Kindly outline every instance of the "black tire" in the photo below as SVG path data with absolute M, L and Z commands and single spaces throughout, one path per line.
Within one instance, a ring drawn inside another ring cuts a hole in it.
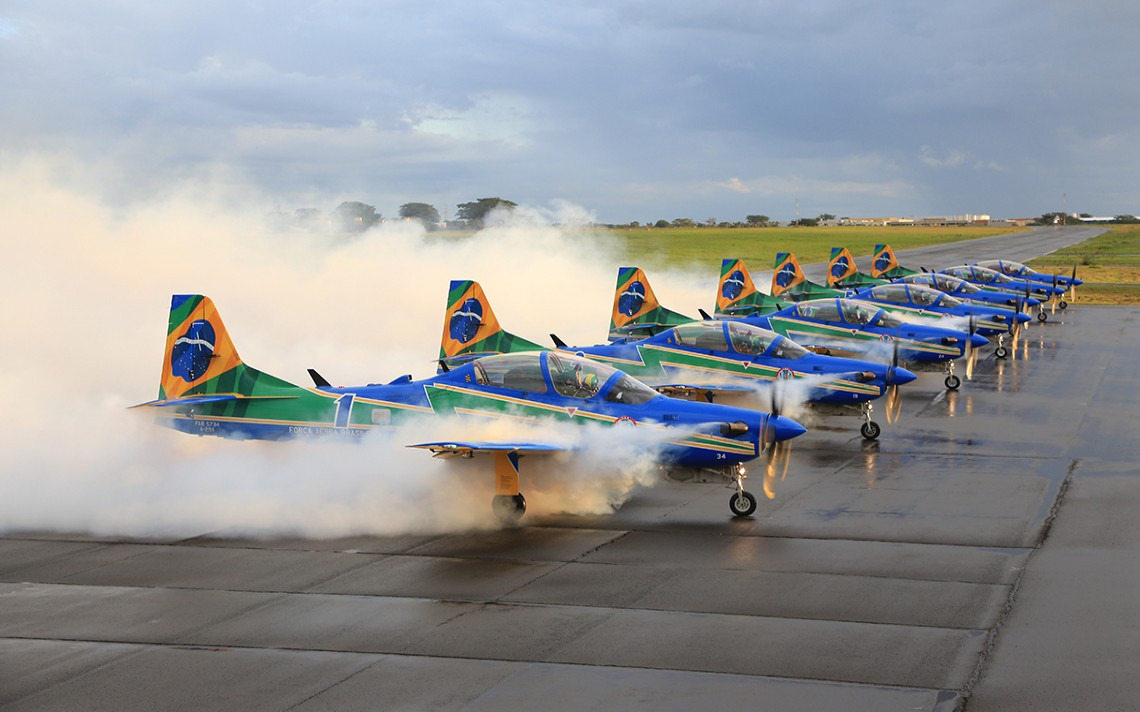
M 492 509 L 495 516 L 503 525 L 512 525 L 517 524 L 525 512 L 526 508 L 525 499 L 521 493 L 516 495 L 494 495 L 492 502 Z
M 1043 311 L 1039 311 L 1037 315 L 1037 319 L 1041 322 L 1045 322 L 1048 318 L 1048 314 Z
M 1008 350 L 1005 346 L 1000 346 L 995 349 L 994 356 L 999 359 L 1005 359 L 1008 355 Z
M 1062 299 L 1058 303 L 1058 307 L 1063 310 L 1067 308 L 1068 304 L 1068 302 L 1067 301 Z
M 873 421 L 870 421 L 863 424 L 860 429 L 861 434 L 865 440 L 876 440 L 881 433 L 881 429 L 879 425 Z
M 961 384 L 961 379 L 955 375 L 947 376 L 944 382 L 947 389 L 950 390 L 957 390 Z
M 757 502 L 754 496 L 750 492 L 742 491 L 731 496 L 729 503 L 730 509 L 735 516 L 740 517 L 747 517 L 754 513 L 757 507 Z

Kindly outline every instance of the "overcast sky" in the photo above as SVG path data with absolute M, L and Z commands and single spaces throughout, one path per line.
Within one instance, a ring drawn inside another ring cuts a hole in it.
M 604 223 L 678 218 L 740 220 L 752 213 L 784 219 L 826 213 L 855 216 L 981 213 L 1017 218 L 1060 209 L 1097 214 L 1140 213 L 1140 3 L 1122 0 L 928 1 L 887 0 L 496 2 L 137 1 L 0 0 L 0 161 L 50 157 L 66 180 L 84 182 L 110 203 L 145 203 L 189 181 L 210 181 L 235 198 L 330 210 L 341 200 L 361 200 L 392 217 L 404 202 L 426 202 L 452 217 L 457 203 L 495 195 L 537 208 L 568 200 Z

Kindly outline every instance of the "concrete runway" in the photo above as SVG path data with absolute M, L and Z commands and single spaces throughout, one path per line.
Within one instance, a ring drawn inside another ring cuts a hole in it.
M 10 533 L 0 538 L 0 710 L 343 710 L 554 710 L 615 709 L 1010 710 L 1135 709 L 1140 699 L 1140 523 L 1140 420 L 1140 308 L 1082 307 L 1079 303 L 1034 326 L 1010 360 L 981 359 L 974 380 L 947 394 L 935 372 L 902 389 L 904 419 L 871 445 L 861 441 L 857 418 L 817 418 L 795 445 L 790 473 L 750 519 L 734 521 L 728 513 L 729 490 L 719 485 L 666 483 L 640 491 L 613 516 L 532 518 L 522 529 L 464 535 L 261 541 L 204 537 L 175 541 L 109 540 L 75 534 Z M 953 255 L 1029 257 L 1054 248 L 1015 252 L 1018 236 L 980 240 L 977 254 L 959 242 Z M 1085 239 L 1074 229 L 1052 230 L 1061 242 Z

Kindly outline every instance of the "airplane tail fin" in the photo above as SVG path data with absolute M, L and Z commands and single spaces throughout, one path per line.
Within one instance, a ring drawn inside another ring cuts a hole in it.
M 608 339 L 613 340 L 635 337 L 648 337 L 674 325 L 692 322 L 694 319 L 668 309 L 660 305 L 643 271 L 636 267 L 623 267 L 619 269 Z
M 876 244 L 874 253 L 871 271 L 871 276 L 880 279 L 892 279 L 907 275 L 916 273 L 916 271 L 901 266 L 890 246 L 885 244 Z
M 775 260 L 771 289 L 771 296 L 778 297 L 806 281 L 806 277 L 795 255 L 790 253 L 777 253 Z
M 485 355 L 510 352 L 544 350 L 544 347 L 503 330 L 491 308 L 489 301 L 479 284 L 471 280 L 454 280 L 450 284 L 441 340 L 439 359 L 442 364 L 453 365 Z
M 216 307 L 209 297 L 202 295 L 173 295 L 168 318 L 168 329 L 158 395 L 158 399 L 145 405 L 166 405 L 195 401 L 230 400 L 255 397 L 268 386 L 290 386 L 293 385 L 246 365 L 239 356 Z
M 779 310 L 783 305 L 771 296 L 759 291 L 755 285 L 743 260 L 730 258 L 722 260 L 721 274 L 717 289 L 715 317 L 733 317 L 767 313 Z
M 832 247 L 831 255 L 828 266 L 827 279 L 827 286 L 834 289 L 839 288 L 839 284 L 844 280 L 858 274 L 858 270 L 852 255 L 846 247 Z

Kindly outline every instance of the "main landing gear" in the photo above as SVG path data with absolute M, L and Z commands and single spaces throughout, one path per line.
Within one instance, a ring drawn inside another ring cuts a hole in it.
M 492 502 L 492 510 L 496 518 L 503 524 L 509 526 L 516 525 L 525 513 L 526 507 L 525 497 L 520 493 L 512 495 L 499 494 L 494 496 Z
M 861 416 L 865 421 L 861 427 L 860 432 L 864 439 L 873 441 L 877 439 L 881 432 L 880 426 L 871 419 L 871 413 L 873 410 L 873 405 L 869 402 L 865 402 L 861 404 Z

